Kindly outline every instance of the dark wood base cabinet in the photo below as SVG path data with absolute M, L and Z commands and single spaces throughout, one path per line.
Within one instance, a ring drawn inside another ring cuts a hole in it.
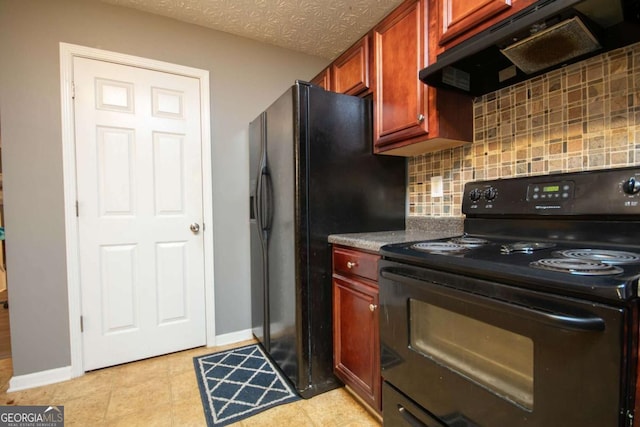
M 342 381 L 368 405 L 377 413 L 381 414 L 381 385 L 379 339 L 378 295 L 377 274 L 378 255 L 334 246 L 333 255 L 333 323 L 334 357 L 334 373 Z

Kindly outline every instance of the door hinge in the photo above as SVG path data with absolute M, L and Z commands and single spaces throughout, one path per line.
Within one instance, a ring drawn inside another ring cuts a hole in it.
M 83 316 L 80 316 L 80 324 L 81 334 L 84 330 L 83 323 Z
M 76 217 L 79 217 L 79 203 L 77 200 L 75 203 Z
M 206 230 L 205 229 L 205 224 L 203 221 L 202 226 L 202 231 Z
M 71 84 L 72 99 L 75 99 L 76 95 L 75 90 L 75 82 L 72 81 Z

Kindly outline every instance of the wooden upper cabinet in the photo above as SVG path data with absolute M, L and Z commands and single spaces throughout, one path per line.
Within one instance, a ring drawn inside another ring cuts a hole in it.
M 373 85 L 374 113 L 374 153 L 404 156 L 408 157 L 463 145 L 471 142 L 473 137 L 472 100 L 466 94 L 431 88 L 421 82 L 418 77 L 419 71 L 435 59 L 434 46 L 438 43 L 432 33 L 438 14 L 427 14 L 428 0 L 407 0 L 373 29 L 374 59 Z M 425 22 L 427 16 L 430 23 Z
M 313 79 L 312 83 L 335 92 L 361 96 L 372 95 L 374 110 L 373 121 L 374 153 L 404 156 L 412 156 L 462 145 L 472 141 L 472 102 L 470 97 L 462 93 L 431 88 L 421 82 L 418 77 L 419 71 L 435 60 L 438 53 L 442 48 L 439 43 L 442 3 L 455 0 L 406 0 L 366 35 L 352 46 Z M 534 0 L 512 0 L 520 3 Z
M 425 42 L 426 28 L 422 1 L 406 1 L 374 28 L 373 33 L 375 78 L 374 101 L 374 151 L 379 153 L 384 146 L 422 136 L 428 134 L 427 87 L 418 80 L 418 71 L 426 65 Z
M 432 11 L 439 14 L 438 31 L 438 38 L 439 44 L 444 50 L 451 47 L 515 13 L 535 2 L 535 0 L 436 0 L 437 7 Z
M 331 90 L 331 72 L 330 67 L 326 68 L 310 81 L 310 83 L 314 84 L 326 90 Z
M 369 35 L 366 35 L 334 61 L 331 66 L 332 90 L 336 92 L 352 95 L 358 95 L 368 90 L 370 86 L 369 67 Z

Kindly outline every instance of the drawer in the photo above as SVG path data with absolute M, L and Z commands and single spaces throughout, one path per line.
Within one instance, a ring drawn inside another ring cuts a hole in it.
M 421 426 L 428 427 L 441 427 L 445 426 L 444 422 L 440 422 L 435 416 L 418 405 L 385 381 L 383 384 L 383 402 L 384 424 L 392 426 L 405 427 Z M 447 424 L 445 425 L 459 425 L 458 424 Z
M 343 274 L 351 274 L 360 276 L 374 281 L 378 281 L 378 261 L 380 257 L 379 255 L 357 251 L 339 247 L 334 247 L 333 254 L 333 267 L 334 271 Z

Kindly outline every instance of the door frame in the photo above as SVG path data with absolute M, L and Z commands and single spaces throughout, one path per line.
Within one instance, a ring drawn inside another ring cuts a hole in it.
M 70 354 L 71 362 L 71 377 L 77 377 L 84 374 L 82 335 L 81 326 L 81 294 L 78 223 L 76 213 L 77 192 L 76 191 L 75 126 L 73 74 L 73 57 L 80 57 L 185 76 L 198 79 L 200 83 L 201 139 L 202 168 L 204 261 L 205 313 L 206 346 L 215 346 L 214 258 L 213 225 L 212 171 L 210 116 L 209 71 L 130 55 L 61 42 L 60 47 L 60 67 L 62 123 L 63 173 L 64 191 L 67 282 L 69 313 Z

